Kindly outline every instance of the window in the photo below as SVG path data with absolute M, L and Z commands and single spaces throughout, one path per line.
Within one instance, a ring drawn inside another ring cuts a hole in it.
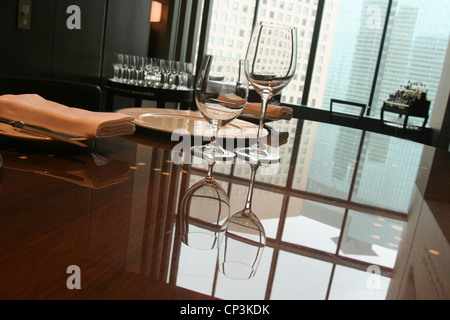
M 449 42 L 450 30 L 450 0 L 321 0 L 309 1 L 287 0 L 249 0 L 235 1 L 215 0 L 212 8 L 210 33 L 208 37 L 206 52 L 220 53 L 219 49 L 225 42 L 228 55 L 231 50 L 233 56 L 244 58 L 254 22 L 261 20 L 298 25 L 298 68 L 296 76 L 292 82 L 298 90 L 282 90 L 283 101 L 292 101 L 328 110 L 330 99 L 339 99 L 364 103 L 370 105 L 369 111 L 371 117 L 379 117 L 379 111 L 384 100 L 401 85 L 411 81 L 418 81 L 427 84 L 429 101 L 434 101 L 442 73 L 443 64 Z M 318 12 L 321 13 L 320 30 L 314 30 Z M 278 50 L 274 50 L 272 55 L 276 56 Z M 309 66 L 310 61 L 314 61 L 314 66 Z M 316 52 L 311 52 L 311 48 L 316 48 Z M 305 87 L 310 92 L 302 92 Z M 240 26 L 235 30 L 229 27 Z
M 312 79 L 321 71 L 320 87 L 325 88 L 322 97 L 314 96 L 316 107 L 327 109 L 332 98 L 364 103 L 370 106 L 370 116 L 378 118 L 383 101 L 401 85 L 411 81 L 419 81 L 427 84 L 429 90 L 428 99 L 433 102 L 441 78 L 443 63 L 447 48 L 450 34 L 450 2 L 444 0 L 430 1 L 409 0 L 379 1 L 373 6 L 373 1 L 365 0 L 356 2 L 351 0 L 340 0 L 324 7 L 323 22 L 320 32 L 321 45 L 319 58 L 315 61 L 316 71 Z M 390 3 L 391 5 L 384 43 L 381 42 L 383 38 L 384 25 Z M 312 95 L 308 104 L 312 104 Z
M 428 91 L 428 100 L 432 102 L 430 113 L 431 114 L 442 74 L 442 70 L 450 36 L 450 2 L 445 0 L 429 0 L 425 1 L 411 0 L 396 0 L 393 6 L 389 21 L 388 30 L 380 63 L 380 71 L 376 81 L 375 92 L 371 111 L 374 116 L 378 116 L 383 101 L 401 85 L 405 84 L 409 81 L 426 83 Z M 372 29 L 377 27 L 377 21 L 368 22 L 368 27 Z

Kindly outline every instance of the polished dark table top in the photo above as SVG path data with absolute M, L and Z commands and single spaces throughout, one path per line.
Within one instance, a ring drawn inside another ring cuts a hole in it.
M 273 173 L 268 167 L 258 170 L 253 209 L 266 229 L 267 241 L 256 276 L 249 280 L 234 280 L 226 277 L 217 269 L 217 250 L 197 250 L 182 244 L 178 208 L 187 188 L 206 176 L 206 165 L 199 160 L 188 166 L 172 163 L 171 150 L 178 143 L 151 131 L 139 130 L 134 136 L 95 140 L 95 150 L 106 157 L 106 161 L 76 147 L 45 144 L 2 138 L 0 148 L 3 163 L 0 171 L 0 299 L 247 299 L 251 300 L 356 299 L 446 299 L 450 298 L 449 201 L 450 156 L 447 152 L 398 138 L 322 123 L 294 119 L 269 124 L 286 135 L 286 142 L 279 150 L 283 160 Z M 214 176 L 230 196 L 232 214 L 242 209 L 246 196 L 250 169 L 247 163 L 240 161 L 215 165 Z M 79 266 L 81 289 L 68 289 L 71 266 Z

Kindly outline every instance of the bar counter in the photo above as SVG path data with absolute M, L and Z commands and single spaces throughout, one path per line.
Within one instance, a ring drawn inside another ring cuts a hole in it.
M 56 299 L 219 300 L 397 300 L 450 299 L 449 201 L 450 159 L 448 152 L 402 139 L 324 123 L 293 119 L 268 124 L 287 138 L 279 150 L 282 159 L 275 171 L 270 167 L 258 171 L 252 208 L 262 222 L 268 239 L 255 277 L 248 280 L 229 279 L 218 270 L 217 250 L 197 250 L 182 243 L 179 209 L 183 196 L 191 185 L 205 177 L 207 170 L 206 163 L 178 164 L 173 162 L 171 151 L 178 142 L 152 131 L 140 128 L 134 135 L 96 140 L 93 153 L 75 147 L 24 141 L 2 137 L 0 141 L 0 298 L 6 300 L 34 299 L 39 300 Z M 246 198 L 250 169 L 245 161 L 237 160 L 232 163 L 216 164 L 213 176 L 229 194 L 231 214 L 241 210 Z

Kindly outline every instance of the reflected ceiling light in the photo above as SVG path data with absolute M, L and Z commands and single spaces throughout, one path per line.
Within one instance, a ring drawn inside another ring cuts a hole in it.
M 403 228 L 400 226 L 394 225 L 390 226 L 392 227 L 392 229 L 399 231 L 403 231 Z
M 162 9 L 162 3 L 161 3 L 157 1 L 152 1 L 151 14 L 150 21 L 153 22 L 159 22 L 161 21 Z
M 378 223 L 373 223 L 373 226 L 378 227 L 380 227 L 381 229 L 382 225 Z
M 438 251 L 434 250 L 429 250 L 429 253 L 435 255 L 440 255 L 440 253 Z

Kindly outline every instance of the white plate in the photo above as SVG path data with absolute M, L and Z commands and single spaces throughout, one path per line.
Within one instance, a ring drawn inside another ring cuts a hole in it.
M 35 141 L 44 142 L 54 142 L 61 143 L 61 141 L 54 140 L 48 137 L 42 136 L 38 134 L 34 134 L 30 132 L 28 132 L 4 123 L 0 123 L 0 135 L 2 135 L 10 137 L 19 139 Z M 72 140 L 82 141 L 87 140 L 84 138 L 75 138 Z
M 116 111 L 135 118 L 134 123 L 138 126 L 168 133 L 174 133 L 180 135 L 184 135 L 210 137 L 212 133 L 211 125 L 204 119 L 200 112 L 168 109 L 146 108 L 129 108 Z M 257 138 L 258 126 L 252 123 L 238 119 L 219 129 L 219 137 L 224 138 Z M 261 136 L 267 136 L 268 132 L 265 128 Z

